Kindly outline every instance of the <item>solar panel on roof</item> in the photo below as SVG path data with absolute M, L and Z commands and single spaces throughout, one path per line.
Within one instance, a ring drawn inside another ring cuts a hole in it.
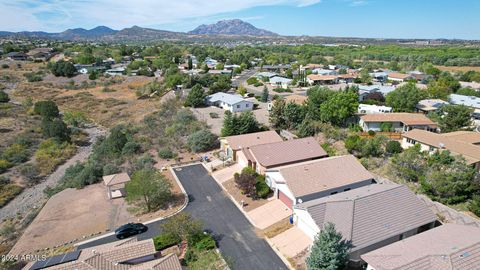
M 48 258 L 44 261 L 38 261 L 34 264 L 31 266 L 29 270 L 38 270 L 56 265 L 65 263 L 77 260 L 80 254 L 81 250 L 77 250 L 79 251 L 75 251 L 64 254 L 59 255 L 50 257 Z

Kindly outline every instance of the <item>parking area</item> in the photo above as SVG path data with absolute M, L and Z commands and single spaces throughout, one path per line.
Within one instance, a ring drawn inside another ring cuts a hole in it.
M 246 213 L 255 225 L 258 228 L 262 230 L 267 228 L 272 225 L 288 217 L 292 214 L 292 210 L 287 207 L 284 203 L 277 199 L 272 199 L 272 200 L 263 205 L 256 208 Z
M 241 212 L 226 195 L 214 179 L 209 175 L 207 170 L 200 164 L 175 168 L 174 171 L 191 199 L 185 211 L 189 212 L 194 217 L 202 220 L 206 228 L 214 233 L 219 240 L 218 243 L 221 253 L 233 259 L 234 269 L 239 270 L 243 269 L 248 270 L 254 269 L 259 270 L 273 270 L 288 269 L 264 239 L 260 238 L 255 232 L 253 227 Z
M 270 239 L 276 249 L 280 251 L 284 255 L 289 258 L 293 258 L 301 253 L 311 245 L 312 241 L 310 238 L 297 227 L 294 226 L 286 231 Z

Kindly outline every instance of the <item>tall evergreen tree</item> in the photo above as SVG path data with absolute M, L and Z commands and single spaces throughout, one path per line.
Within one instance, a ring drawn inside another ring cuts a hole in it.
M 348 261 L 348 253 L 351 247 L 351 243 L 343 239 L 343 237 L 340 233 L 336 231 L 334 224 L 328 222 L 316 237 L 310 255 L 306 260 L 307 270 L 335 270 L 344 269 Z
M 261 98 L 262 103 L 263 102 L 268 102 L 269 94 L 267 86 L 264 86 Z

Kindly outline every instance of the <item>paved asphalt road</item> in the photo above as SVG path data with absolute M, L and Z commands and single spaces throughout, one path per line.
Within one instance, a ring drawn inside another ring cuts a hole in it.
M 243 214 L 223 192 L 214 179 L 209 175 L 204 167 L 200 164 L 175 169 L 175 172 L 189 196 L 190 201 L 184 211 L 189 212 L 194 217 L 202 220 L 205 225 L 205 229 L 212 231 L 218 241 L 220 251 L 225 255 L 233 259 L 234 267 L 235 270 L 267 270 L 288 269 L 282 261 L 265 241 L 256 235 L 252 226 Z M 159 234 L 159 225 L 162 221 L 149 224 L 149 231 L 138 236 L 139 240 L 147 239 L 155 236 Z M 118 240 L 113 236 L 109 236 L 78 247 L 80 249 L 110 242 Z

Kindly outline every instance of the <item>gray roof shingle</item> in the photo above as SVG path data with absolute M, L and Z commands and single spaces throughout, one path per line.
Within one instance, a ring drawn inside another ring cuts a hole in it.
M 307 210 L 310 215 L 320 229 L 328 222 L 333 223 L 346 239 L 352 241 L 354 251 L 408 231 L 421 226 L 435 221 L 436 217 L 434 213 L 405 186 L 396 184 L 374 184 L 362 187 L 348 191 L 296 205 L 294 208 Z

